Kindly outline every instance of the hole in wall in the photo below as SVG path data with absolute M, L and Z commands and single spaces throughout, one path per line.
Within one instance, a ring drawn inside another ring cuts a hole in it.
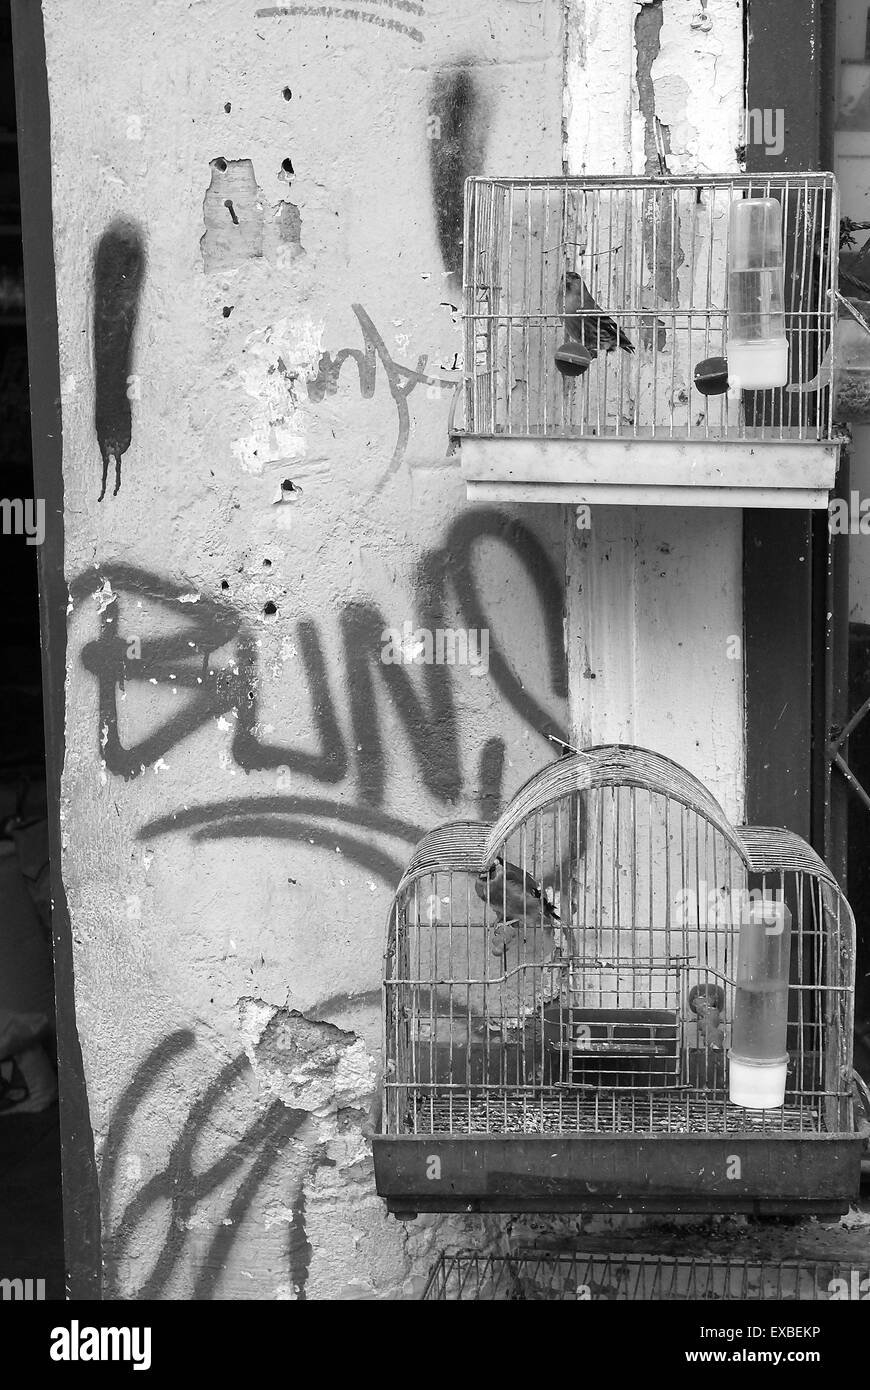
M 292 97 L 292 92 L 289 86 L 285 86 L 283 90 L 282 94 L 285 100 L 289 101 Z
M 277 495 L 274 499 L 274 505 L 278 505 L 298 502 L 302 495 L 303 489 L 295 484 L 289 479 L 285 479 L 280 485 L 279 491 Z
M 272 567 L 272 562 L 269 558 L 265 558 L 262 563 L 264 568 L 268 569 Z
M 282 160 L 281 169 L 289 175 L 293 175 L 295 171 L 291 160 L 289 157 Z
M 271 601 L 267 601 L 264 605 L 263 610 L 263 614 L 270 617 L 277 615 L 277 607 L 275 603 Z
M 224 578 L 221 582 L 221 589 L 225 591 L 229 589 L 230 586 L 228 581 Z
M 215 168 L 222 172 L 228 168 L 226 159 L 222 157 L 219 157 L 212 162 Z
M 234 306 L 232 305 L 224 305 L 222 311 L 223 317 L 228 318 L 231 314 L 233 310 Z

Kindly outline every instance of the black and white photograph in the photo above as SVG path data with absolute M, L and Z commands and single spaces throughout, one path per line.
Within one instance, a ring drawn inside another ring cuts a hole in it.
M 258 1374 L 276 1372 L 316 1311 L 268 1311 L 273 1303 L 574 1302 L 602 1357 L 664 1373 L 699 1364 L 813 1365 L 822 1377 L 861 1360 L 867 1318 L 821 1305 L 870 1302 L 870 0 L 0 0 L 0 1306 L 24 1374 L 227 1372 L 256 1335 Z M 421 1307 L 406 1323 L 441 1339 L 452 1323 Z M 400 1365 L 441 1361 L 419 1339 Z M 352 1320 L 335 1353 L 379 1324 Z

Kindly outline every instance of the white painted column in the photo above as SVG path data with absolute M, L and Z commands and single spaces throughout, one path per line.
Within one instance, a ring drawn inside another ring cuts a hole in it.
M 587 529 L 577 529 L 584 516 L 569 515 L 567 554 L 567 636 L 572 733 L 578 745 L 629 741 L 659 751 L 689 768 L 707 784 L 733 819 L 743 819 L 745 757 L 742 642 L 742 514 L 738 511 L 663 507 L 593 507 Z M 643 173 L 648 166 L 649 134 L 655 116 L 665 128 L 671 173 L 736 171 L 742 107 L 742 7 L 725 0 L 708 0 L 707 9 L 664 1 L 660 33 L 654 6 L 575 0 L 571 7 L 566 60 L 566 158 L 570 173 L 607 174 Z M 635 20 L 647 8 L 641 28 L 639 53 Z M 648 77 L 643 91 L 638 83 L 639 60 Z

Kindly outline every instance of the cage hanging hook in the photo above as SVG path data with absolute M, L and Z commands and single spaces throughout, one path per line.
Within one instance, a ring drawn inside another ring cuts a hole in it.
M 559 746 L 562 751 L 559 756 L 564 756 L 568 754 L 578 754 L 580 750 L 554 735 L 549 733 L 548 740 Z

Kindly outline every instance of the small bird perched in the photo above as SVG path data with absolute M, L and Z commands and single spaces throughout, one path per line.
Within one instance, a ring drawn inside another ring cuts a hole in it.
M 561 919 L 550 902 L 546 899 L 532 877 L 517 866 L 506 862 L 498 855 L 491 865 L 476 877 L 475 890 L 479 898 L 497 912 L 503 915 L 506 922 L 535 920 L 543 914 L 545 922 L 559 923 Z
M 474 889 L 480 899 L 503 918 L 493 933 L 491 952 L 497 956 L 503 954 L 516 936 L 519 922 L 525 927 L 529 920 L 538 919 L 542 913 L 547 923 L 560 923 L 560 919 L 551 903 L 545 898 L 532 877 L 498 855 L 491 865 L 477 876 Z
M 593 357 L 600 351 L 609 352 L 619 347 L 630 353 L 635 353 L 634 345 L 612 318 L 602 311 L 598 316 L 579 314 L 583 310 L 601 310 L 599 306 L 589 291 L 583 279 L 577 272 L 567 271 L 565 279 L 565 328 L 568 341 L 581 342 Z

